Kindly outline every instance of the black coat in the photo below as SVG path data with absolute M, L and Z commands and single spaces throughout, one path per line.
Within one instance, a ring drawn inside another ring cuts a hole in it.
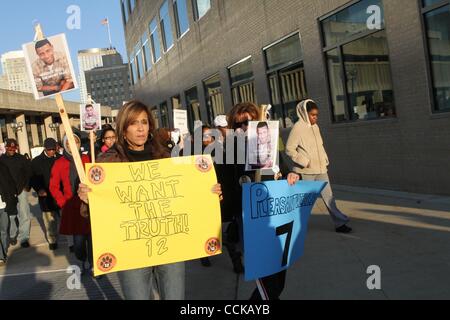
M 8 168 L 11 175 L 15 183 L 10 185 L 11 191 L 19 194 L 25 189 L 30 188 L 29 184 L 32 174 L 31 161 L 27 160 L 23 155 L 17 153 L 12 156 L 5 154 L 0 157 L 0 162 L 4 164 Z
M 18 204 L 17 193 L 15 192 L 15 188 L 10 188 L 15 184 L 14 180 L 11 175 L 8 168 L 4 164 L 0 162 L 0 194 L 2 199 L 6 204 L 5 212 L 6 211 L 8 215 L 17 215 L 17 202 Z
M 39 197 L 39 201 L 40 207 L 43 212 L 47 212 L 59 210 L 55 200 L 52 196 L 49 189 L 51 174 L 51 170 L 54 164 L 62 155 L 57 154 L 52 158 L 47 157 L 44 150 L 41 155 L 32 160 L 31 164 L 32 170 L 32 176 L 30 182 L 31 186 L 38 194 L 40 190 L 45 190 L 48 196 L 44 197 Z

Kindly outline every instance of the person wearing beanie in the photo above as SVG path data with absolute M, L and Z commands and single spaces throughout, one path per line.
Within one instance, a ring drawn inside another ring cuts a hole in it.
M 349 233 L 353 230 L 347 226 L 349 218 L 338 209 L 336 203 L 331 187 L 328 172 L 329 160 L 323 144 L 322 138 L 318 124 L 318 119 L 319 109 L 316 103 L 312 100 L 307 99 L 301 102 L 297 107 L 297 112 L 300 120 L 296 123 L 291 132 L 286 147 L 286 153 L 292 159 L 295 164 L 294 171 L 302 176 L 302 179 L 308 181 L 324 181 L 328 182 L 321 194 L 323 200 L 334 223 L 336 232 L 341 233 Z
M 61 156 L 57 152 L 57 143 L 53 138 L 49 138 L 44 141 L 44 151 L 37 157 L 33 159 L 31 163 L 33 175 L 30 182 L 31 186 L 38 195 L 39 203 L 46 230 L 46 235 L 50 250 L 52 251 L 57 249 L 57 233 L 59 209 L 49 189 L 50 185 L 51 171 L 54 164 Z
M 10 230 L 10 234 L 11 244 L 14 245 L 19 242 L 22 248 L 27 248 L 30 246 L 29 242 L 32 216 L 28 199 L 30 188 L 29 184 L 32 173 L 31 161 L 27 160 L 25 156 L 18 153 L 19 145 L 15 139 L 7 139 L 5 145 L 6 149 L 6 153 L 0 157 L 0 161 L 7 167 L 15 183 L 8 186 L 9 190 L 18 195 L 18 214 L 10 216 L 11 221 Z

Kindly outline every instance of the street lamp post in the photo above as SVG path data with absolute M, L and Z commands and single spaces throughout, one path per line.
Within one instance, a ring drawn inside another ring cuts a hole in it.
M 12 130 L 16 133 L 18 131 L 22 131 L 23 126 L 24 126 L 22 122 L 17 122 L 19 123 L 12 123 L 11 126 Z

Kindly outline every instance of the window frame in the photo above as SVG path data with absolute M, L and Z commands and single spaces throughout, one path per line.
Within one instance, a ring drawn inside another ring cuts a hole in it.
M 227 67 L 227 73 L 228 73 L 230 89 L 232 101 L 233 105 L 234 105 L 241 102 L 234 101 L 234 99 L 233 90 L 240 87 L 240 86 L 245 85 L 251 83 L 253 83 L 254 89 L 254 97 L 256 100 L 256 96 L 255 79 L 253 65 L 253 57 L 254 56 L 250 55 L 246 57 L 245 57 L 237 62 Z M 231 70 L 232 68 L 237 66 L 242 63 L 243 63 L 249 60 L 251 60 L 252 73 L 252 77 L 234 82 L 232 82 Z M 253 101 L 253 103 L 257 104 L 257 101 Z M 240 92 L 239 95 L 240 97 Z M 241 101 L 241 96 L 240 99 Z
M 199 15 L 198 6 L 198 0 L 191 0 L 193 11 L 194 17 L 194 21 L 196 22 L 200 21 L 203 17 L 207 15 L 207 14 L 212 8 L 212 0 L 209 0 L 210 5 L 208 10 L 200 17 Z
M 150 22 L 148 26 L 149 35 L 149 39 L 151 47 L 152 59 L 153 64 L 156 65 L 162 58 L 163 52 L 161 52 L 161 43 L 158 28 L 159 30 L 158 25 L 159 25 L 157 17 L 154 17 Z M 156 58 L 155 53 L 154 42 L 157 42 L 159 47 L 159 59 L 154 59 Z M 156 24 L 156 28 L 152 33 L 151 25 L 154 20 Z M 153 38 L 153 42 L 152 40 L 152 36 L 156 34 L 156 39 Z
M 442 0 L 439 2 L 431 5 L 425 6 L 422 0 L 418 0 L 417 3 L 418 4 L 421 17 L 421 24 L 423 39 L 425 53 L 426 65 L 426 70 L 428 86 L 429 99 L 431 106 L 431 114 L 433 115 L 450 114 L 450 109 L 446 110 L 438 110 L 437 107 L 436 97 L 434 93 L 434 80 L 432 68 L 430 47 L 427 34 L 427 26 L 425 16 L 428 13 L 437 10 L 446 6 L 450 6 L 450 0 Z
M 163 48 L 163 53 L 167 53 L 168 52 L 173 48 L 175 43 L 175 39 L 173 37 L 172 24 L 170 10 L 169 0 L 164 0 L 158 11 L 159 25 L 161 32 L 161 37 Z M 166 21 L 161 15 L 161 11 L 162 7 L 167 4 L 167 14 L 168 24 L 170 27 L 170 33 L 172 36 L 172 43 L 168 48 L 167 44 L 166 33 L 164 22 Z
M 363 120 L 365 121 L 352 120 L 350 114 L 350 106 L 348 94 L 348 86 L 345 74 L 345 64 L 343 52 L 343 47 L 346 45 L 382 31 L 386 31 L 387 27 L 385 22 L 383 28 L 372 30 L 368 29 L 365 31 L 351 36 L 343 40 L 337 42 L 333 45 L 325 46 L 325 38 L 323 26 L 323 21 L 332 16 L 364 0 L 354 0 L 317 19 L 321 46 L 322 50 L 322 61 L 325 68 L 325 74 L 327 82 L 327 87 L 330 121 L 332 125 L 363 123 L 369 123 L 376 121 L 398 118 L 395 91 L 393 87 L 393 95 L 394 110 L 396 114 L 392 117 L 385 117 Z M 347 120 L 343 121 L 336 121 L 334 111 L 330 78 L 330 74 L 328 68 L 327 53 L 335 49 L 336 49 L 340 62 L 340 76 L 343 87 L 344 101 L 344 110 Z M 394 88 L 394 84 L 392 76 L 392 68 L 391 61 L 389 58 L 390 81 Z M 386 43 L 388 50 L 388 54 L 390 59 L 390 51 L 386 33 Z M 384 0 L 380 0 L 383 4 L 383 10 L 384 8 Z
M 220 94 L 222 95 L 222 99 L 224 99 L 224 94 L 222 86 L 222 80 L 220 76 L 220 72 L 217 72 L 202 80 L 202 85 L 204 94 L 206 110 L 207 112 L 207 124 L 211 126 L 214 122 L 214 118 L 219 115 L 215 115 L 214 112 L 213 107 L 214 106 L 210 105 L 210 100 L 211 96 L 209 94 L 207 90 L 206 82 L 216 77 L 218 77 L 220 86 Z
M 189 0 L 171 0 L 172 2 L 172 7 L 173 9 L 176 35 L 178 40 L 180 39 L 186 34 L 190 31 L 190 27 L 188 10 L 188 6 L 187 1 Z M 180 1 L 185 1 L 186 7 L 186 13 L 188 24 L 188 28 L 182 33 L 181 34 L 180 17 L 179 19 L 178 3 Z

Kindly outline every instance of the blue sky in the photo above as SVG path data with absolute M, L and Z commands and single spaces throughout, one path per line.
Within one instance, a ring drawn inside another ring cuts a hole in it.
M 10 51 L 21 49 L 23 43 L 31 42 L 34 36 L 33 21 L 37 20 L 41 23 L 45 35 L 49 36 L 61 33 L 66 33 L 75 69 L 78 75 L 77 54 L 78 50 L 99 47 L 109 47 L 107 28 L 101 24 L 101 20 L 108 17 L 110 23 L 113 45 L 122 54 L 123 60 L 127 61 L 124 35 L 119 0 L 114 0 L 16 0 L 12 1 L 2 1 L 0 12 L 0 29 L 2 34 L 0 44 L 0 54 Z M 66 23 L 70 16 L 66 11 L 70 5 L 80 6 L 81 12 L 81 28 L 73 30 L 67 28 Z M 75 91 L 64 95 L 65 100 L 79 101 L 79 92 Z

